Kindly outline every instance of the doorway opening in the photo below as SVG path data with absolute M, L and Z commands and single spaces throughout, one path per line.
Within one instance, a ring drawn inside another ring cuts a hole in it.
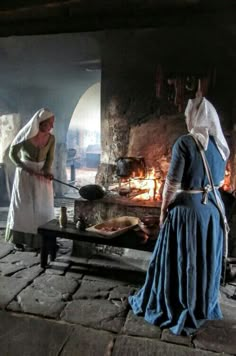
M 67 162 L 66 167 L 67 181 L 72 184 L 80 187 L 87 184 L 94 184 L 99 163 L 100 165 L 101 143 L 101 83 L 97 82 L 87 89 L 78 102 L 72 115 L 67 135 Z

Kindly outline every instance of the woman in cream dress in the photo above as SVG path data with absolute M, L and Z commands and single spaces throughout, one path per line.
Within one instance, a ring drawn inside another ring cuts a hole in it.
M 24 250 L 24 245 L 30 248 L 37 249 L 40 247 L 40 236 L 37 235 L 37 227 L 54 218 L 54 212 L 53 189 L 52 180 L 53 176 L 51 172 L 52 164 L 54 156 L 55 141 L 55 137 L 50 133 L 53 127 L 54 121 L 54 114 L 47 109 L 43 108 L 36 112 L 29 122 L 20 130 L 11 145 L 9 155 L 16 168 L 10 205 L 7 224 L 5 239 L 14 244 L 16 249 Z

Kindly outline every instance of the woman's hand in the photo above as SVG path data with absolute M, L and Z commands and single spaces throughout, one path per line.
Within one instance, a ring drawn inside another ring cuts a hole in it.
M 54 176 L 52 173 L 46 173 L 46 172 L 43 174 L 46 179 L 53 180 Z

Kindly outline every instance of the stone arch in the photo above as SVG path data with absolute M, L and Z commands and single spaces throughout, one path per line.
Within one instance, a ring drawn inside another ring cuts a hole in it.
M 73 154 L 73 149 L 76 157 L 74 163 L 77 168 L 94 168 L 96 169 L 100 161 L 101 133 L 101 83 L 97 82 L 89 87 L 81 97 L 78 102 L 75 108 L 70 121 L 67 137 L 67 141 L 68 153 Z

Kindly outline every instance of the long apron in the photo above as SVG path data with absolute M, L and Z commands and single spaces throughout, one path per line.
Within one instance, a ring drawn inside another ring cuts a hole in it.
M 20 167 L 17 167 L 16 169 L 12 192 L 12 195 L 9 209 L 7 227 L 9 229 L 20 232 L 33 234 L 37 234 L 37 227 L 43 224 L 54 218 L 54 202 L 52 181 L 41 176 L 42 177 L 31 175 Z M 44 164 L 44 161 L 40 162 L 24 161 L 24 164 L 28 167 L 34 169 L 36 172 L 40 172 Z

